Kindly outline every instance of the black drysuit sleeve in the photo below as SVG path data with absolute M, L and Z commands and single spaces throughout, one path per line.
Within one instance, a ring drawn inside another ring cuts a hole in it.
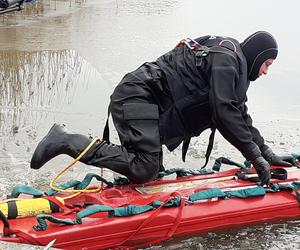
M 247 110 L 241 111 L 240 108 L 242 104 L 241 97 L 237 94 L 241 95 L 241 91 L 237 92 L 238 86 L 235 85 L 238 84 L 238 62 L 234 57 L 227 54 L 217 53 L 212 55 L 211 62 L 210 91 L 209 99 L 212 112 L 212 118 L 214 123 L 219 131 L 224 137 L 227 140 L 241 152 L 247 160 L 252 161 L 261 155 L 259 148 L 253 139 L 252 130 L 251 132 L 252 126 L 248 127 L 252 122 L 247 115 Z M 246 89 L 244 95 L 246 95 Z
M 246 104 L 244 103 L 247 101 L 247 97 L 241 106 L 240 109 L 240 110 L 242 114 L 243 118 L 247 125 L 252 135 L 253 139 L 253 141 L 257 144 L 261 151 L 264 145 L 264 139 L 261 135 L 259 131 L 256 127 L 253 126 L 253 121 L 251 117 L 248 113 L 248 109 Z

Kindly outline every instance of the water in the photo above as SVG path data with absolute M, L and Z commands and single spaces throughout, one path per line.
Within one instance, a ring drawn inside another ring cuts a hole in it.
M 278 153 L 300 152 L 300 135 L 299 60 L 300 48 L 297 44 L 300 38 L 300 31 L 295 27 L 300 21 L 298 13 L 300 5 L 297 0 L 290 0 L 286 6 L 282 1 L 263 1 L 255 0 L 243 5 L 238 0 L 205 2 L 194 0 L 185 1 L 173 0 L 100 0 L 54 1 L 46 0 L 34 2 L 33 6 L 28 5 L 22 14 L 0 16 L 0 172 L 0 196 L 4 197 L 11 189 L 12 184 L 23 183 L 46 189 L 51 178 L 72 159 L 64 155 L 57 157 L 39 171 L 29 170 L 29 161 L 37 143 L 55 122 L 66 124 L 71 130 L 81 133 L 101 136 L 106 118 L 106 111 L 110 93 L 126 72 L 131 71 L 146 61 L 152 61 L 171 48 L 184 37 L 196 37 L 207 34 L 232 36 L 241 41 L 250 34 L 258 30 L 267 30 L 275 36 L 279 45 L 279 55 L 268 75 L 252 83 L 248 93 L 250 113 L 267 142 Z M 167 249 L 299 249 L 300 228 L 297 220 L 249 227 L 237 230 L 209 234 L 167 242 L 162 246 Z M 196 167 L 202 164 L 209 134 L 205 133 L 192 141 L 185 165 L 180 160 L 180 149 L 170 153 L 165 150 L 165 167 Z M 220 156 L 225 156 L 238 161 L 243 161 L 240 153 L 217 134 L 211 161 Z M 65 178 L 70 177 L 80 179 L 84 173 L 99 170 L 79 164 Z M 113 141 L 117 143 L 117 135 L 113 133 Z M 110 178 L 111 173 L 106 170 L 105 175 Z

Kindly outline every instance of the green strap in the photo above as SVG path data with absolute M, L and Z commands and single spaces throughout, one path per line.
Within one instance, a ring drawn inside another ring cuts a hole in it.
M 251 162 L 247 161 L 244 162 L 244 164 L 241 164 L 228 159 L 229 158 L 222 157 L 220 157 L 216 159 L 214 164 L 212 168 L 215 171 L 219 172 L 221 168 L 221 165 L 224 164 L 236 166 L 242 169 L 246 169 L 251 167 Z M 300 161 L 300 153 L 293 153 L 291 155 L 295 158 L 293 159 Z
M 108 181 L 102 177 L 96 174 L 92 173 L 88 173 L 82 181 L 82 182 L 78 184 L 75 188 L 76 189 L 85 189 L 91 182 L 94 177 L 95 179 L 104 183 L 108 186 L 111 187 L 113 187 L 113 183 Z
M 117 176 L 119 177 L 114 177 L 114 186 L 126 185 L 133 184 L 130 180 L 125 177 Z
M 17 184 L 13 189 L 11 195 L 7 197 L 10 198 L 18 198 L 20 194 L 27 194 L 32 195 L 36 198 L 41 197 L 45 194 L 43 192 L 37 189 L 30 186 L 23 185 L 21 184 Z
M 59 189 L 65 190 L 71 188 L 76 188 L 81 182 L 77 180 L 71 180 L 58 186 Z M 46 192 L 45 192 L 48 196 L 52 196 L 58 192 L 52 189 L 50 189 Z
M 113 211 L 113 208 L 103 205 L 94 205 L 90 207 L 77 213 L 76 218 L 76 220 L 66 219 L 60 219 L 48 214 L 41 214 L 36 216 L 37 221 L 39 224 L 32 227 L 36 231 L 45 231 L 47 228 L 47 224 L 46 220 L 47 220 L 53 223 L 67 225 L 72 225 L 81 224 L 82 222 L 82 218 L 86 217 L 99 212 L 109 212 Z
M 32 226 L 35 231 L 45 231 L 47 228 L 47 224 L 46 220 L 48 220 L 53 223 L 68 225 L 73 225 L 77 224 L 76 222 L 70 219 L 60 219 L 50 215 L 46 214 L 39 214 L 41 215 L 37 215 L 36 218 L 39 224 L 39 225 Z
M 157 208 L 163 205 L 163 207 L 176 207 L 180 206 L 181 198 L 179 197 L 174 197 L 173 199 L 165 203 L 162 202 L 157 200 L 152 203 L 152 206 L 155 208 Z
M 140 214 L 154 209 L 154 207 L 149 205 L 140 206 L 130 205 L 129 206 L 116 208 L 110 213 L 109 214 L 110 216 L 115 217 L 125 217 Z
M 258 187 L 244 189 L 233 191 L 227 191 L 223 192 L 220 188 L 214 188 L 198 192 L 194 194 L 189 197 L 189 201 L 194 202 L 200 200 L 202 200 L 214 198 L 230 198 L 234 197 L 241 198 L 245 198 L 259 196 L 263 196 L 267 193 L 266 192 L 264 188 L 260 186 L 256 186 Z
M 154 209 L 154 207 L 149 205 L 138 206 L 134 205 L 130 205 L 123 207 L 113 208 L 109 206 L 103 205 L 93 205 L 79 212 L 76 217 L 79 224 L 80 223 L 81 223 L 82 218 L 93 215 L 93 214 L 101 212 L 108 212 L 110 217 L 126 217 L 143 213 Z
M 239 198 L 246 198 L 260 196 L 264 196 L 266 193 L 265 189 L 261 186 L 256 186 L 258 187 L 244 189 L 233 191 L 227 191 L 225 192 L 226 196 L 226 198 L 236 197 Z
M 214 164 L 212 168 L 215 171 L 219 172 L 221 168 L 222 164 L 233 165 L 231 166 L 236 166 L 242 169 L 246 169 L 250 167 L 251 165 L 251 163 L 247 161 L 245 161 L 244 165 L 233 161 L 228 159 L 229 158 L 222 157 L 220 157 L 216 159 Z
M 102 177 L 96 174 L 92 173 L 88 173 L 81 182 L 77 180 L 71 180 L 63 184 L 59 185 L 59 189 L 65 190 L 70 188 L 79 189 L 85 189 L 91 182 L 93 178 L 97 179 L 99 181 L 103 182 L 108 185 L 107 186 L 111 187 L 114 185 L 113 183 L 108 181 Z M 36 198 L 38 197 L 42 197 L 44 194 L 43 192 L 37 189 L 30 186 L 29 186 L 18 184 L 13 189 L 11 194 L 8 198 L 16 198 L 21 194 L 27 194 L 32 195 Z M 46 192 L 45 193 L 48 196 L 52 196 L 58 192 L 56 190 L 51 189 Z
M 113 185 L 113 183 L 108 181 L 102 177 L 96 174 L 92 173 L 88 173 L 81 182 L 77 180 L 71 180 L 59 186 L 58 188 L 64 190 L 71 188 L 74 188 L 75 190 L 84 189 L 90 184 L 93 178 L 97 179 L 99 181 L 103 182 L 109 186 L 110 187 L 114 186 Z M 49 196 L 51 196 L 58 192 L 50 188 L 46 193 Z
M 300 153 L 292 153 L 292 155 L 295 159 L 296 160 L 300 161 Z
M 226 194 L 219 188 L 212 188 L 210 189 L 198 192 L 193 194 L 189 197 L 189 201 L 193 202 L 195 201 L 208 199 L 213 198 L 217 198 L 217 197 L 221 198 L 225 198 L 226 196 Z
M 295 182 L 283 184 L 272 184 L 271 188 L 267 190 L 267 192 L 271 192 L 272 194 L 272 192 L 287 191 L 294 191 L 300 189 L 300 183 L 299 181 L 295 181 Z
M 204 169 L 198 170 L 191 169 L 177 168 L 174 168 L 166 170 L 158 173 L 158 178 L 162 178 L 162 177 L 170 175 L 176 173 L 177 177 L 180 177 L 192 175 L 199 175 L 210 174 L 214 173 L 213 171 Z
M 77 213 L 76 218 L 76 222 L 79 224 L 83 223 L 82 222 L 82 218 L 83 218 L 87 217 L 96 213 L 103 212 L 112 212 L 113 210 L 114 209 L 109 206 L 103 205 L 93 205 Z

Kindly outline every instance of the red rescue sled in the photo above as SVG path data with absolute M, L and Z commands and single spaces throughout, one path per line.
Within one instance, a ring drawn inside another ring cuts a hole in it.
M 216 198 L 190 202 L 188 197 L 197 192 L 219 187 L 222 191 L 246 189 L 257 186 L 253 182 L 236 178 L 236 168 L 218 173 L 158 180 L 142 185 L 128 185 L 106 188 L 101 192 L 95 193 L 83 193 L 66 201 L 66 205 L 100 204 L 115 208 L 131 205 L 146 205 L 156 200 L 166 202 L 175 197 L 180 197 L 181 201 L 178 207 L 159 207 L 141 214 L 125 217 L 109 217 L 107 212 L 100 212 L 82 219 L 82 223 L 75 225 L 62 225 L 49 222 L 46 231 L 34 231 L 33 226 L 38 224 L 35 217 L 8 220 L 9 225 L 4 226 L 0 221 L 0 232 L 4 232 L 0 240 L 10 242 L 40 245 L 46 245 L 55 239 L 54 247 L 65 249 L 101 249 L 117 247 L 127 247 L 132 248 L 145 246 L 178 236 L 189 235 L 210 231 L 247 225 L 260 222 L 294 218 L 300 216 L 300 207 L 297 198 L 297 191 L 281 191 L 267 194 L 263 196 L 246 198 L 232 198 L 228 199 Z M 273 183 L 287 184 L 300 181 L 300 169 L 296 167 L 285 168 L 289 177 L 285 180 L 272 179 Z M 68 212 L 64 211 L 52 214 L 55 218 L 74 220 L 77 212 L 83 210 L 83 207 L 77 206 Z M 62 197 L 67 194 L 57 194 Z M 271 167 L 274 169 L 279 167 Z

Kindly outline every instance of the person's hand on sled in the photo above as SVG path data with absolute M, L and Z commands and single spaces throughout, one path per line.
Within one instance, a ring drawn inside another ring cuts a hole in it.
M 268 162 L 261 156 L 259 157 L 258 157 L 254 160 L 252 162 L 253 165 L 256 170 L 257 173 L 260 180 L 260 185 L 262 186 L 267 185 L 267 187 L 270 183 L 270 176 L 271 178 L 269 167 L 270 169 L 270 166 Z
M 287 155 L 279 156 L 274 153 L 270 148 L 265 146 L 265 150 L 262 151 L 262 155 L 270 165 L 279 166 L 284 166 L 289 167 L 295 165 L 296 165 L 296 161 L 294 157 L 291 155 Z

